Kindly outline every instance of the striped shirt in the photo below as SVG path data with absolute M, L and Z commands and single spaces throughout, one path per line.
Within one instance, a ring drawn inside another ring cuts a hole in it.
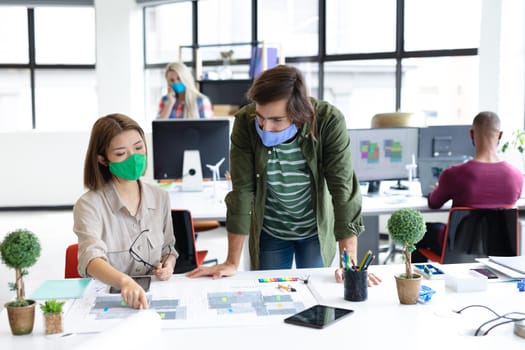
M 197 100 L 197 105 L 199 116 L 199 118 L 207 118 L 213 116 L 213 110 L 212 105 L 209 99 L 205 96 L 202 95 L 197 97 L 196 102 Z M 169 119 L 183 118 L 182 117 L 184 110 L 185 104 L 181 103 L 177 100 L 173 106 L 169 116 Z M 167 96 L 163 96 L 159 104 L 159 110 L 158 115 L 163 110 L 165 106 L 168 99 Z
M 288 240 L 295 240 L 308 238 L 317 234 L 317 228 L 312 201 L 310 176 L 306 161 L 296 138 L 292 142 L 275 146 L 267 163 L 267 194 L 262 231 L 276 238 Z

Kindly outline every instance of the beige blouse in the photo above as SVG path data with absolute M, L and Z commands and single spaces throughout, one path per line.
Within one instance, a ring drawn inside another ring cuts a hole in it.
M 87 268 L 90 261 L 95 258 L 103 258 L 112 266 L 122 272 L 132 276 L 150 274 L 151 267 L 137 260 L 141 259 L 151 265 L 156 265 L 165 254 L 178 255 L 174 248 L 175 240 L 171 215 L 171 207 L 168 193 L 161 189 L 148 183 L 140 182 L 141 190 L 141 202 L 136 216 L 132 216 L 122 202 L 112 181 L 109 181 L 101 191 L 88 191 L 79 198 L 73 209 L 74 221 L 73 230 L 78 237 L 79 249 L 79 261 L 78 270 L 81 276 L 88 277 Z M 130 251 L 130 247 L 133 251 L 133 257 Z

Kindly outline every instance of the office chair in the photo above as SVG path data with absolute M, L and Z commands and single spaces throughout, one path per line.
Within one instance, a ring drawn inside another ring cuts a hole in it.
M 520 254 L 519 247 L 519 215 L 518 208 L 479 209 L 463 207 L 455 207 L 450 209 L 447 225 L 443 239 L 441 255 L 425 248 L 418 248 L 418 252 L 431 261 L 441 263 L 460 263 L 475 262 L 475 258 L 485 258 L 489 256 L 515 256 Z
M 65 257 L 65 267 L 64 278 L 68 279 L 69 278 L 81 278 L 78 272 L 78 244 L 72 244 L 67 247 Z
M 190 271 L 203 264 L 213 263 L 217 264 L 217 259 L 213 259 L 205 261 L 208 251 L 206 250 L 197 251 L 195 240 L 195 233 L 193 225 L 193 221 L 189 210 L 173 209 L 171 212 L 172 216 L 173 226 L 176 241 L 175 244 L 175 248 L 179 255 L 174 269 L 174 273 L 184 273 Z

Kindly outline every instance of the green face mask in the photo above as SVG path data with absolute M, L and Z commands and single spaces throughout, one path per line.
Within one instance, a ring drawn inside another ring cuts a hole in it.
M 109 162 L 109 169 L 112 174 L 120 178 L 127 180 L 133 181 L 137 180 L 141 177 L 145 170 L 146 166 L 146 156 L 142 154 L 138 154 L 136 153 L 121 162 Z

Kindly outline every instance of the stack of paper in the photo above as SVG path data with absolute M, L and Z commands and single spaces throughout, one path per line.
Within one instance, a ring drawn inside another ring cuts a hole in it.
M 522 274 L 525 274 L 525 256 L 490 256 L 489 259 L 490 261 L 503 266 L 510 269 Z

